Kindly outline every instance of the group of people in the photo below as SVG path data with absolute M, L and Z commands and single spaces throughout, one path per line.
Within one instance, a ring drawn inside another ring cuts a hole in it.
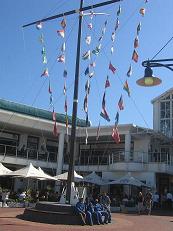
M 145 195 L 144 197 L 142 193 L 143 192 L 139 192 L 138 196 L 137 197 L 137 202 L 138 214 L 140 215 L 144 208 L 145 206 L 145 211 L 146 209 L 148 215 L 151 215 L 152 201 L 152 194 L 149 190 Z
M 81 219 L 82 225 L 84 225 L 88 224 L 92 226 L 94 224 L 100 225 L 101 224 L 106 224 L 111 223 L 111 216 L 110 205 L 111 201 L 109 197 L 106 193 L 102 193 L 104 194 L 99 197 L 101 198 L 97 198 L 94 200 L 89 199 L 91 198 L 86 198 L 85 203 L 83 198 L 80 198 L 75 207 L 75 213 L 79 215 Z

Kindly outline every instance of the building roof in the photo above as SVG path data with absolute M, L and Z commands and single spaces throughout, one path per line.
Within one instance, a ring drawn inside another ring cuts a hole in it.
M 48 120 L 52 121 L 52 112 L 42 109 L 37 108 L 30 106 L 18 103 L 17 103 L 3 99 L 0 99 L 0 109 L 8 111 L 25 115 L 31 116 Z M 57 122 L 65 124 L 66 122 L 66 115 L 58 113 L 56 113 L 56 120 Z M 86 124 L 85 120 L 84 120 L 77 118 L 77 126 L 81 127 L 85 127 L 86 125 Z M 70 116 L 68 116 L 68 121 L 70 125 L 72 122 L 72 117 Z M 89 127 L 89 124 L 88 125 Z
M 173 88 L 171 88 L 169 89 L 160 95 L 156 97 L 153 99 L 152 99 L 151 103 L 153 104 L 155 102 L 159 100 L 168 94 L 172 93 L 173 92 Z

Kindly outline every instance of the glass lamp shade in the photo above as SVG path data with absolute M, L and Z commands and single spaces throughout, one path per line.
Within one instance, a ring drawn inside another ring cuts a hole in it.
M 151 68 L 150 67 L 146 67 L 145 69 L 145 73 L 144 77 L 136 81 L 136 82 L 138 85 L 148 87 L 155 86 L 159 85 L 162 81 L 158 78 L 153 76 L 153 72 Z

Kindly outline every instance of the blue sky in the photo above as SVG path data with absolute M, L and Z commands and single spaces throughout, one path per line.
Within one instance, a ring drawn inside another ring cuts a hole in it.
M 104 82 L 108 73 L 111 85 L 106 94 L 106 105 L 111 121 L 110 124 L 103 119 L 100 120 L 102 125 L 114 124 L 114 120 L 117 110 L 117 104 L 121 94 L 123 94 L 125 109 L 120 112 L 120 124 L 133 123 L 140 126 L 152 128 L 152 107 L 151 100 L 172 87 L 173 79 L 173 73 L 165 68 L 154 68 L 154 72 L 155 76 L 160 76 L 162 80 L 162 84 L 156 87 L 148 88 L 143 88 L 135 84 L 136 80 L 143 75 L 144 69 L 141 65 L 142 60 L 150 59 L 158 52 L 173 35 L 173 13 L 172 15 L 173 4 L 173 0 L 149 0 L 146 5 L 144 0 L 125 0 L 121 2 L 122 13 L 119 18 L 120 24 L 114 45 L 114 55 L 110 55 L 111 40 L 110 38 L 113 31 L 116 19 L 116 14 L 119 3 L 97 9 L 94 11 L 109 13 L 110 17 L 104 16 L 98 16 L 93 18 L 93 29 L 90 33 L 92 37 L 91 49 L 95 48 L 98 44 L 98 40 L 105 20 L 108 20 L 107 30 L 102 43 L 102 50 L 96 60 L 95 76 L 91 80 L 91 92 L 89 98 L 89 118 L 94 126 L 97 126 L 100 118 L 101 105 L 104 88 Z M 1 61 L 0 66 L 1 72 L 0 97 L 9 100 L 49 110 L 48 80 L 40 77 L 43 70 L 43 65 L 41 59 L 41 51 L 42 47 L 38 40 L 40 33 L 34 26 L 22 29 L 22 25 L 46 17 L 66 11 L 79 8 L 79 0 L 68 1 L 66 0 L 1 0 L 0 5 L 2 10 L 0 16 L 0 28 L 1 34 L 0 39 Z M 60 23 L 61 19 L 57 19 L 43 24 L 43 32 L 45 40 L 48 65 L 53 93 L 55 108 L 57 112 L 64 113 L 63 81 L 63 65 L 56 61 L 63 40 L 59 38 L 56 31 L 61 29 Z M 68 72 L 67 86 L 68 104 L 68 113 L 70 116 L 72 109 L 72 104 L 77 36 L 77 15 L 66 17 L 67 23 L 66 36 L 67 40 L 66 45 L 66 64 Z M 79 91 L 78 117 L 85 118 L 83 107 L 83 102 L 85 93 L 84 86 L 87 79 L 84 73 L 88 62 L 81 60 Z M 137 64 L 131 61 L 133 49 L 133 42 L 136 35 L 136 27 L 140 21 L 142 26 L 139 38 L 139 49 L 138 47 L 139 60 Z M 133 74 L 128 80 L 131 93 L 131 97 L 128 97 L 122 85 L 127 78 L 126 74 L 130 63 L 132 63 L 133 69 Z M 89 18 L 85 18 L 83 25 L 81 55 L 88 50 L 84 40 L 89 31 L 86 25 L 90 22 Z M 172 58 L 173 50 L 173 41 L 157 56 L 157 59 Z M 108 69 L 109 61 L 118 69 L 114 76 Z M 103 1 L 85 0 L 84 5 L 94 4 Z M 139 13 L 139 9 L 144 7 L 146 8 L 146 13 L 143 18 Z

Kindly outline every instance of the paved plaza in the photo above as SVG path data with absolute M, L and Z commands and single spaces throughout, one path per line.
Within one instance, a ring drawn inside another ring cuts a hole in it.
M 24 209 L 20 208 L 0 208 L 0 231 L 57 231 L 65 231 L 78 230 L 82 231 L 89 230 L 95 230 L 102 231 L 100 230 L 113 231 L 169 231 L 173 231 L 173 216 L 159 215 L 150 215 L 152 216 L 144 215 L 129 214 L 113 213 L 112 216 L 112 223 L 107 225 L 82 226 L 68 225 L 55 225 L 39 223 L 21 220 L 15 216 L 19 215 L 23 213 Z

